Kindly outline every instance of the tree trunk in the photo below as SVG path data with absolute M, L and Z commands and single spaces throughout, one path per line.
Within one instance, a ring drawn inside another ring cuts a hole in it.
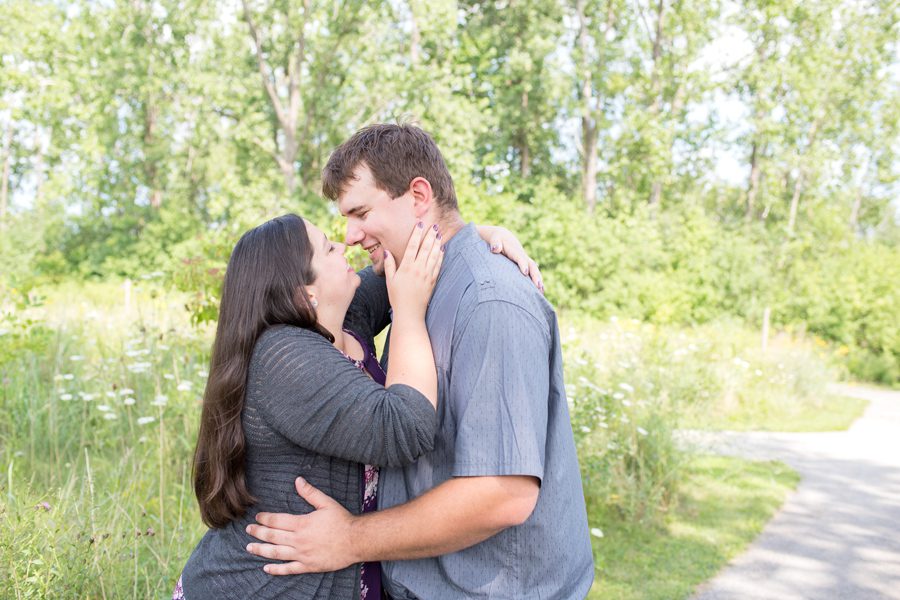
M 794 231 L 799 204 L 803 183 L 803 173 L 801 169 L 794 183 L 788 224 L 788 232 L 792 234 Z
M 12 122 L 8 123 L 3 142 L 3 153 L 2 182 L 0 182 L 0 226 L 5 227 L 8 208 L 8 202 L 9 180 L 11 164 L 11 149 L 13 134 L 13 127 Z
M 410 61 L 413 66 L 417 66 L 419 62 L 419 49 L 421 42 L 421 36 L 416 15 L 416 12 L 414 4 L 410 2 L 411 28 L 410 51 Z
M 520 173 L 523 178 L 528 178 L 531 173 L 531 156 L 528 138 L 528 132 L 524 129 L 519 132 L 520 149 Z M 521 98 L 521 105 L 523 117 L 527 114 L 528 108 L 529 98 L 527 90 L 523 90 Z
M 596 207 L 597 191 L 597 147 L 599 134 L 596 117 L 593 113 L 591 103 L 593 96 L 592 73 L 588 56 L 588 25 L 585 10 L 585 0 L 578 0 L 576 9 L 579 25 L 578 41 L 580 52 L 580 58 L 579 65 L 582 79 L 580 93 L 582 116 L 581 120 L 582 128 L 582 193 L 588 212 L 593 213 Z
M 852 233 L 856 233 L 858 226 L 858 221 L 863 198 L 863 192 L 861 187 L 857 188 L 852 207 L 849 222 L 849 228 Z
M 597 199 L 597 153 L 598 129 L 595 122 L 592 120 L 582 118 L 584 155 L 582 179 L 583 196 L 588 210 L 591 214 L 595 211 Z
M 760 151 L 758 142 L 755 140 L 752 146 L 749 185 L 746 198 L 746 209 L 745 220 L 749 222 L 753 219 L 755 208 L 755 202 L 759 191 L 760 171 Z
M 652 114 L 658 118 L 662 104 L 661 93 L 660 63 L 662 54 L 662 38 L 664 29 L 665 9 L 665 0 L 659 0 L 657 6 L 655 32 L 653 41 L 652 56 L 651 90 L 652 98 L 650 109 Z M 658 177 L 654 176 L 651 186 L 651 191 L 648 201 L 652 213 L 657 210 L 661 202 L 661 191 L 662 185 Z

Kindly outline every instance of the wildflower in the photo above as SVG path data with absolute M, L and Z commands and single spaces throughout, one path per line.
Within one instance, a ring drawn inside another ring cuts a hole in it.
M 74 355 L 70 357 L 71 362 L 72 361 L 76 361 L 74 362 L 83 361 L 84 359 L 84 357 L 80 355 Z
M 63 376 L 60 374 L 56 374 L 53 379 L 55 380 L 53 381 L 59 381 L 63 380 Z
M 190 391 L 193 385 L 190 381 L 181 381 L 183 382 L 179 383 L 176 389 L 179 391 Z
M 116 393 L 112 391 L 107 391 L 105 394 L 106 397 L 110 398 L 114 398 L 116 397 Z
M 597 424 L 602 428 L 606 429 L 610 428 L 609 427 L 607 423 L 602 421 Z
M 74 379 L 74 375 L 72 374 L 63 374 L 62 377 L 63 379 L 68 380 L 72 380 Z
M 617 400 L 621 400 L 624 399 L 624 394 L 620 392 L 616 392 L 613 394 L 613 398 Z
M 168 345 L 160 344 L 156 347 L 160 350 L 168 351 L 170 348 Z
M 756 376 L 760 376 L 762 375 L 762 371 L 760 369 L 756 369 L 754 373 L 755 373 Z
M 83 401 L 88 402 L 94 400 L 97 396 L 97 394 L 91 393 L 80 392 L 79 395 L 82 399 Z
M 21 450 L 19 450 L 14 452 L 14 456 L 17 457 L 23 457 L 25 454 L 25 452 Z
M 174 375 L 170 373 L 167 373 L 163 374 L 163 377 L 168 380 L 172 380 L 174 379 Z
M 99 405 L 98 404 L 97 409 L 103 412 L 108 412 L 112 410 L 111 406 L 105 405 Z
M 155 421 L 155 417 L 151 416 L 145 416 L 143 417 L 139 417 L 136 421 L 138 425 L 145 425 L 151 423 Z
M 49 511 L 51 510 L 51 506 L 48 502 L 44 501 L 39 503 L 33 508 L 40 510 Z
M 630 422 L 629 418 L 625 415 L 620 416 L 620 420 L 621 422 L 626 424 Z
M 604 535 L 601 529 L 597 528 L 591 528 L 590 533 L 595 537 L 599 538 L 603 538 L 605 536 Z
M 616 450 L 617 448 L 617 444 L 614 442 L 609 442 L 607 445 L 607 449 L 610 450 Z
M 119 389 L 119 394 L 123 396 L 130 395 L 134 394 L 134 390 L 133 390 L 129 388 L 124 388 L 120 390 Z
M 157 395 L 151 404 L 155 406 L 164 406 L 168 403 L 168 399 L 166 395 Z
M 636 429 L 639 434 L 643 436 L 647 436 L 648 435 L 648 431 L 641 427 L 637 427 Z
M 582 426 L 580 430 L 584 433 L 590 433 L 591 429 L 590 428 L 586 426 Z
M 135 398 L 131 397 L 128 397 L 123 400 L 123 404 L 127 406 L 130 406 L 135 404 L 136 402 Z
M 138 440 L 139 443 L 146 443 L 148 438 L 145 436 L 141 436 Z
M 118 418 L 116 414 L 111 412 L 108 412 L 103 414 L 105 420 L 114 420 Z
M 629 393 L 633 393 L 634 391 L 634 387 L 627 383 L 619 383 L 619 388 Z
M 151 367 L 151 363 L 147 362 L 136 362 L 127 366 L 128 370 L 134 373 L 143 373 L 148 371 Z
M 208 373 L 206 370 L 202 370 L 197 373 L 197 375 L 200 377 L 204 378 L 208 377 Z
M 72 394 L 66 393 L 60 395 L 60 399 L 64 401 L 67 401 L 72 400 L 73 397 Z

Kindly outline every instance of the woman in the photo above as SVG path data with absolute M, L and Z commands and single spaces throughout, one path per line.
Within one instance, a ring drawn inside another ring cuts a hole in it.
M 355 274 L 343 257 L 344 245 L 331 243 L 317 227 L 292 214 L 270 221 L 246 233 L 236 245 L 228 264 L 194 462 L 194 485 L 204 522 L 211 527 L 190 556 L 175 592 L 177 598 L 381 598 L 378 563 L 352 566 L 337 572 L 274 578 L 262 571 L 265 561 L 244 551 L 251 538 L 244 530 L 260 511 L 306 513 L 313 509 L 294 493 L 294 478 L 299 474 L 353 512 L 375 509 L 376 465 L 402 465 L 433 449 L 436 420 L 436 373 L 423 318 L 443 257 L 437 230 L 420 223 L 411 233 L 409 245 L 399 267 L 386 252 L 384 281 L 367 269 Z M 388 297 L 392 308 L 391 361 L 387 374 L 380 370 L 372 348 L 372 338 L 388 323 Z M 482 231 L 495 236 L 515 252 L 521 248 L 514 238 L 503 237 L 502 231 Z

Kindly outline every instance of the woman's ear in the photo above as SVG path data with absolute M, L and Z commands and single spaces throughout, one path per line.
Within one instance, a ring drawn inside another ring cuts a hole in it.
M 309 285 L 304 287 L 298 287 L 295 294 L 295 302 L 298 306 L 302 306 L 304 302 L 302 298 L 306 297 L 314 308 L 318 307 L 318 303 L 316 295 L 317 291 L 314 285 Z

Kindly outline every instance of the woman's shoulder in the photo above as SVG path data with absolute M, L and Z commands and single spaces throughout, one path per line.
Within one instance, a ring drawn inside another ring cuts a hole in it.
M 289 325 L 274 325 L 263 331 L 257 339 L 253 352 L 253 358 L 255 362 L 264 361 L 273 356 L 278 356 L 286 354 L 304 354 L 310 352 L 317 353 L 333 349 L 333 345 L 319 333 L 305 328 Z

